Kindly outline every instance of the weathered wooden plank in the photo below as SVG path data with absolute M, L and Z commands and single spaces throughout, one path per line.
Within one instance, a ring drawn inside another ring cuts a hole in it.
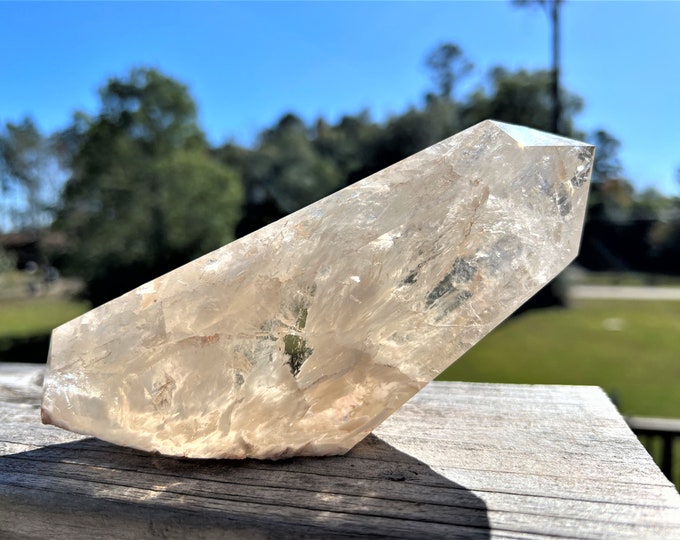
M 7 403 L 38 403 L 40 398 L 44 371 L 44 367 L 39 365 L 27 364 L 1 363 L 0 366 L 0 402 Z
M 161 476 L 172 485 L 172 492 L 176 495 L 201 497 L 260 505 L 281 506 L 282 493 L 294 497 L 296 507 L 326 511 L 342 508 L 355 515 L 370 515 L 390 518 L 397 514 L 400 519 L 418 520 L 424 511 L 434 521 L 443 506 L 465 506 L 468 497 L 466 493 L 451 493 L 445 485 L 431 486 L 422 483 L 417 490 L 407 491 L 396 489 L 390 484 L 398 473 L 389 472 L 377 480 L 348 477 L 346 483 L 320 474 L 290 473 L 273 478 L 267 477 L 267 485 L 263 485 L 261 476 L 250 471 L 242 476 L 237 469 L 230 472 L 228 482 L 206 478 L 194 478 L 190 476 L 160 475 L 154 471 L 141 472 L 137 469 L 117 470 L 102 462 L 91 471 L 81 461 L 66 465 L 56 462 L 33 464 L 32 474 L 44 477 L 68 478 L 88 482 L 96 471 L 100 480 L 112 485 L 156 491 Z M 506 526 L 517 521 L 518 507 L 522 509 L 520 513 L 533 516 L 532 524 L 557 520 L 572 528 L 576 520 L 615 523 L 630 528 L 630 514 L 621 512 L 621 506 L 565 498 L 559 501 L 559 514 L 555 515 L 556 501 L 543 497 L 535 497 L 518 494 L 485 492 L 485 503 L 499 512 L 508 513 L 502 520 Z M 651 507 L 637 509 L 629 505 L 636 513 L 636 522 L 643 518 L 645 525 L 664 523 L 664 519 L 672 519 L 674 508 Z M 483 517 L 475 508 L 466 515 L 444 516 L 439 518 L 447 521 L 453 516 L 458 524 L 478 526 Z M 386 493 L 391 492 L 389 508 L 385 508 L 384 500 L 365 495 L 357 496 L 356 491 L 359 486 Z M 21 464 L 6 468 L 7 472 L 19 473 L 25 468 Z M 633 526 L 633 532 L 641 527 Z M 317 496 L 324 493 L 322 500 Z
M 180 460 L 139 452 L 38 424 L 39 366 L 0 366 L 0 456 L 0 537 L 41 538 L 49 531 L 53 536 L 119 538 L 160 537 L 168 538 L 291 537 L 343 537 L 540 538 L 560 536 L 587 538 L 680 538 L 680 496 L 661 474 L 603 393 L 596 388 L 437 383 L 429 387 L 346 456 L 320 459 L 298 458 L 279 462 Z

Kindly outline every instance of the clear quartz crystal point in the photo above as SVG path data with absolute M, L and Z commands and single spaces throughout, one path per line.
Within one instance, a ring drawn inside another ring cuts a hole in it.
M 204 458 L 281 458 L 296 455 L 329 455 L 345 453 L 556 275 L 576 256 L 580 240 L 594 149 L 583 143 L 517 126 L 487 120 L 258 231 L 191 262 L 53 330 L 42 404 L 43 422 L 126 446 L 171 455 Z

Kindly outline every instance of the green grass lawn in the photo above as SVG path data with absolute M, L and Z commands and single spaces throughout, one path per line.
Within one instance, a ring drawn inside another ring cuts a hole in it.
M 77 301 L 61 298 L 49 297 L 20 299 L 0 300 L 0 338 L 19 338 L 48 333 L 55 327 L 83 313 L 89 309 L 89 303 L 82 301 Z
M 72 300 L 68 297 L 58 296 L 44 296 L 40 297 L 0 298 L 0 362 L 43 362 L 47 361 L 50 335 L 52 329 L 80 315 L 89 309 L 89 303 L 81 301 Z
M 623 414 L 647 416 L 680 417 L 680 302 L 646 301 L 592 301 L 581 301 L 572 309 L 554 309 L 531 311 L 505 322 L 442 374 L 439 379 L 450 380 L 521 383 L 598 385 L 613 397 Z

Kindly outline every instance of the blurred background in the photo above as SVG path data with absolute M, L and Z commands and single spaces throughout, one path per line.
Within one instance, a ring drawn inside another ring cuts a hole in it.
M 604 387 L 623 414 L 680 418 L 680 72 L 676 63 L 680 53 L 680 3 L 545 2 L 360 3 L 1 3 L 0 108 L 0 361 L 45 362 L 50 329 L 208 251 L 252 231 L 486 118 L 492 118 L 551 131 L 597 144 L 597 157 L 581 253 L 575 264 L 530 303 L 442 375 L 444 379 L 522 383 L 588 384 Z

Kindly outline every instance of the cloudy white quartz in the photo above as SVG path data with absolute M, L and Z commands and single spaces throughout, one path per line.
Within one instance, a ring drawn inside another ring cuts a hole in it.
M 564 268 L 578 253 L 593 155 L 592 146 L 520 127 L 485 121 L 248 236 L 208 254 L 54 330 L 42 406 L 43 421 L 119 444 L 170 455 L 206 458 L 280 458 L 295 455 L 332 455 L 346 452 Z

